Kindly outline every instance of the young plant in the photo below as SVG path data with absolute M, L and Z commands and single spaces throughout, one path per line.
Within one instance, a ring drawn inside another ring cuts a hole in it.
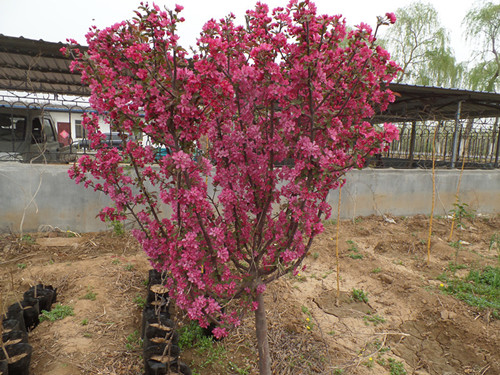
M 465 219 L 474 219 L 475 215 L 474 211 L 469 209 L 469 204 L 465 203 L 459 201 L 453 204 L 454 207 L 450 212 L 456 224 L 457 228 L 464 228 L 465 226 L 464 222 L 462 221 Z
M 352 299 L 355 301 L 367 303 L 368 301 L 368 294 L 366 293 L 361 289 L 357 289 L 353 288 L 352 293 Z
M 213 333 L 217 337 L 225 336 L 245 311 L 254 311 L 261 373 L 271 374 L 263 293 L 268 284 L 291 271 L 298 271 L 311 246 L 314 237 L 323 231 L 322 221 L 330 216 L 331 207 L 325 202 L 329 191 L 340 186 L 347 171 L 364 166 L 367 156 L 385 151 L 399 133 L 393 124 L 373 125 L 368 121 L 375 113 L 386 109 L 395 96 L 387 87 L 399 69 L 386 51 L 375 43 L 378 27 L 396 22 L 393 13 L 379 18 L 376 31 L 363 22 L 349 32 L 342 17 L 317 15 L 313 2 L 292 0 L 287 6 L 270 11 L 266 5 L 260 3 L 246 14 L 247 26 L 236 25 L 234 16 L 207 22 L 198 41 L 198 50 L 191 58 L 178 42 L 176 31 L 182 6 L 166 12 L 155 6 L 142 5 L 132 20 L 119 23 L 102 30 L 93 27 L 87 35 L 88 49 L 84 52 L 75 45 L 63 51 L 76 57 L 72 67 L 92 89 L 90 101 L 95 112 L 84 116 L 83 122 L 92 146 L 99 146 L 103 137 L 99 127 L 99 115 L 122 139 L 122 149 L 102 145 L 94 154 L 83 155 L 68 173 L 77 182 L 109 195 L 115 206 L 102 209 L 100 219 L 123 222 L 130 216 L 139 226 L 133 233 L 158 270 L 167 271 L 166 284 L 175 303 L 205 328 L 211 320 L 220 323 Z M 136 139 L 140 133 L 155 146 L 146 146 Z M 169 151 L 157 159 L 156 148 L 163 148 Z M 166 205 L 173 211 L 168 216 L 162 210 Z

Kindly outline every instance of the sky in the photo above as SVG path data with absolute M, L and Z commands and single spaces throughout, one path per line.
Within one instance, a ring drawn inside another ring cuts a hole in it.
M 65 42 L 67 38 L 71 38 L 82 44 L 86 44 L 85 36 L 90 26 L 95 25 L 99 28 L 103 28 L 123 20 L 131 18 L 142 0 L 0 0 L 0 34 L 31 39 L 40 39 L 51 42 Z M 220 19 L 232 12 L 238 17 L 239 22 L 243 23 L 245 11 L 254 7 L 256 0 L 156 0 L 155 4 L 173 9 L 176 3 L 185 7 L 181 14 L 187 20 L 179 28 L 180 43 L 185 47 L 194 46 L 198 35 L 204 23 L 211 18 Z M 396 11 L 400 7 L 405 7 L 416 0 L 315 0 L 320 14 L 340 14 L 345 17 L 348 24 L 353 25 L 363 22 L 375 26 L 377 16 Z M 466 44 L 463 33 L 462 20 L 471 6 L 471 0 L 431 0 L 422 2 L 432 4 L 439 14 L 441 23 L 450 33 L 452 47 L 459 62 L 471 59 L 471 46 Z M 289 0 L 263 0 L 271 9 L 277 6 L 285 6 Z

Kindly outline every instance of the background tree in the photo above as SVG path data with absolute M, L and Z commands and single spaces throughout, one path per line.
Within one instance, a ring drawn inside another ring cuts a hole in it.
M 417 2 L 396 11 L 396 16 L 398 20 L 395 25 L 388 30 L 381 41 L 382 45 L 390 52 L 393 59 L 398 62 L 402 69 L 397 78 L 398 83 L 416 84 L 449 87 L 456 87 L 460 85 L 465 66 L 457 63 L 450 45 L 449 35 L 446 29 L 441 26 L 437 12 L 432 5 Z
M 463 23 L 466 27 L 466 36 L 474 47 L 474 57 L 472 61 L 472 66 L 468 75 L 467 80 L 468 86 L 474 90 L 483 90 L 493 92 L 497 92 L 500 88 L 500 53 L 499 49 L 500 39 L 500 4 L 489 3 L 481 3 L 477 5 L 469 11 L 464 19 Z
M 178 14 L 183 8 L 177 5 L 175 11 L 162 11 L 157 7 L 142 6 L 133 20 L 119 23 L 104 30 L 91 29 L 87 36 L 88 52 L 72 50 L 77 59 L 72 65 L 92 89 L 90 104 L 123 138 L 123 151 L 100 145 L 101 135 L 97 115 L 86 116 L 83 121 L 93 146 L 99 148 L 94 156 L 84 155 L 70 171 L 71 177 L 109 195 L 116 206 L 103 209 L 102 219 L 125 220 L 130 214 L 140 227 L 133 232 L 156 269 L 167 272 L 166 283 L 176 304 L 206 328 L 210 320 L 220 324 L 213 332 L 216 337 L 226 336 L 228 327 L 237 325 L 245 312 L 254 310 L 259 353 L 260 374 L 271 374 L 265 309 L 263 295 L 267 284 L 290 272 L 297 272 L 316 235 L 323 231 L 322 220 L 330 215 L 327 194 L 342 183 L 342 176 L 350 169 L 363 166 L 367 156 L 382 152 L 397 135 L 397 130 L 390 124 L 374 128 L 368 121 L 376 112 L 385 110 L 394 97 L 387 85 L 399 69 L 385 50 L 376 45 L 371 27 L 363 23 L 347 34 L 344 20 L 337 16 L 318 16 L 313 2 L 292 0 L 286 8 L 277 8 L 271 13 L 266 5 L 258 3 L 255 9 L 247 12 L 247 27 L 235 25 L 233 16 L 207 22 L 198 41 L 199 52 L 190 59 L 178 42 L 175 25 L 183 20 Z M 126 136 L 131 133 L 147 135 L 154 144 L 168 149 L 169 153 L 161 157 L 156 168 L 154 148 Z M 209 142 L 208 155 L 195 158 L 191 155 L 197 143 L 206 137 Z M 394 14 L 379 18 L 378 26 L 395 22 Z M 164 206 L 171 208 L 171 215 L 166 214 Z

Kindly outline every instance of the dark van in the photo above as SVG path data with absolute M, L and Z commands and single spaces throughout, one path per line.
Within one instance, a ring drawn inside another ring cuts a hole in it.
M 70 146 L 65 146 L 59 143 L 53 120 L 48 112 L 38 109 L 22 109 L 6 107 L 0 107 L 0 159 L 7 160 L 19 160 L 25 162 L 52 163 L 69 162 L 76 159 L 76 155 L 71 153 Z

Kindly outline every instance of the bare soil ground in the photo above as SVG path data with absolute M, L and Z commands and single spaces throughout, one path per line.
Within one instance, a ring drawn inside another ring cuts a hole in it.
M 480 217 L 465 223 L 465 229 L 457 229 L 452 240 L 463 241 L 457 249 L 449 245 L 448 238 L 451 220 L 435 218 L 430 263 L 427 264 L 426 241 L 430 218 L 419 216 L 407 218 L 391 218 L 373 217 L 341 222 L 339 243 L 340 257 L 340 298 L 338 298 L 335 246 L 336 224 L 327 222 L 325 232 L 316 241 L 305 263 L 306 269 L 296 276 L 283 277 L 265 291 L 274 374 L 404 374 L 403 369 L 409 374 L 463 374 L 500 375 L 500 320 L 493 318 L 490 310 L 479 310 L 443 292 L 442 273 L 463 277 L 472 269 L 500 265 L 499 243 L 490 247 L 490 240 L 500 234 L 500 217 Z M 145 295 L 149 262 L 134 239 L 127 234 L 119 236 L 112 232 L 76 234 L 52 230 L 21 236 L 5 235 L 0 237 L 0 278 L 1 312 L 32 285 L 42 283 L 58 287 L 58 303 L 72 306 L 75 314 L 54 322 L 44 321 L 28 335 L 33 349 L 31 375 L 114 374 L 142 374 L 141 348 L 137 333 L 140 329 L 141 300 Z M 257 358 L 252 315 L 227 338 L 210 349 L 190 349 L 182 352 L 182 360 L 190 365 L 196 374 L 257 374 Z M 353 300 L 353 288 L 367 297 L 365 302 Z M 176 320 L 181 327 L 186 321 L 181 311 L 175 311 Z

